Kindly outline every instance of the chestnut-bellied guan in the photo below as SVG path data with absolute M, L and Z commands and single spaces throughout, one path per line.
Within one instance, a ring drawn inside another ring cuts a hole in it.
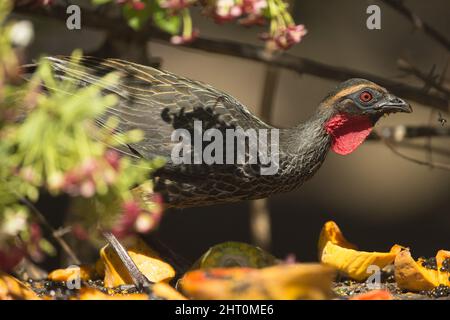
M 278 146 L 279 168 L 273 175 L 263 175 L 260 170 L 265 164 L 247 162 L 238 164 L 174 163 L 171 157 L 176 141 L 172 141 L 172 134 L 177 128 L 195 134 L 194 121 L 202 121 L 202 131 L 213 128 L 223 132 L 230 128 L 255 129 L 265 129 L 269 131 L 275 128 L 256 117 L 242 104 L 231 96 L 206 84 L 142 65 L 116 59 L 81 58 L 82 69 L 77 68 L 69 57 L 48 57 L 55 72 L 66 79 L 72 79 L 80 85 L 97 84 L 107 93 L 116 94 L 119 99 L 118 104 L 108 109 L 104 118 L 98 119 L 98 124 L 103 125 L 107 117 L 116 116 L 120 121 L 117 131 L 141 129 L 145 136 L 140 142 L 121 146 L 121 151 L 132 157 L 141 157 L 149 159 L 159 156 L 166 158 L 166 165 L 153 174 L 154 190 L 162 195 L 167 206 L 181 208 L 261 198 L 295 189 L 312 176 L 321 166 L 330 148 L 335 152 L 343 155 L 351 153 L 363 142 L 382 115 L 395 112 L 411 112 L 410 105 L 373 82 L 362 79 L 350 79 L 340 84 L 320 102 L 316 111 L 310 119 L 294 127 L 279 129 L 279 142 Z M 103 76 L 114 71 L 120 74 L 119 83 L 110 84 L 100 81 Z M 137 192 L 144 201 L 150 196 L 140 191 L 138 186 Z

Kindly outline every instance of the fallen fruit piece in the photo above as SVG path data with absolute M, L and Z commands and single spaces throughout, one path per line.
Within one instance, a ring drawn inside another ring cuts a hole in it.
M 94 268 L 90 266 L 84 265 L 78 266 L 74 266 L 63 269 L 57 269 L 51 272 L 48 276 L 48 280 L 54 281 L 65 282 L 70 281 L 76 278 L 84 281 L 96 279 L 96 273 Z
M 92 288 L 81 288 L 79 294 L 79 300 L 148 300 L 149 298 L 147 294 L 136 293 L 130 294 L 119 294 L 111 295 L 104 293 L 99 290 Z
M 246 268 L 216 268 L 204 270 L 195 270 L 185 274 L 179 283 L 181 289 L 187 296 L 196 299 L 279 299 L 283 300 L 302 299 L 326 299 L 332 297 L 331 284 L 335 274 L 334 269 L 318 264 L 307 264 L 301 264 L 279 265 L 260 269 Z
M 409 250 L 404 250 L 395 258 L 395 278 L 398 286 L 403 289 L 414 291 L 431 290 L 439 285 L 450 286 L 450 269 L 447 267 L 450 262 L 450 251 L 440 250 L 437 254 L 435 259 L 430 259 L 436 263 L 431 264 L 426 260 L 422 259 L 414 260 L 411 255 Z
M 147 246 L 140 238 L 134 238 L 129 245 L 125 245 L 128 253 L 139 269 L 151 282 L 170 281 L 175 275 L 175 271 L 172 266 L 160 259 L 158 254 Z M 100 250 L 100 255 L 105 267 L 104 286 L 110 288 L 125 284 L 134 284 L 128 272 L 115 252 L 108 244 Z
M 105 265 L 101 257 L 96 261 L 95 266 L 95 272 L 100 278 L 104 278 L 105 274 Z
M 161 282 L 153 285 L 152 289 L 155 296 L 167 300 L 186 300 L 188 299 L 184 296 L 174 288 L 168 284 L 163 282 Z
M 373 290 L 368 292 L 357 295 L 349 299 L 352 300 L 392 300 L 394 299 L 392 295 L 389 291 L 385 290 Z
M 204 254 L 200 258 L 191 269 L 217 268 L 222 267 L 238 267 L 261 268 L 273 265 L 276 263 L 276 258 L 269 253 L 258 247 L 248 244 L 240 242 L 224 242 L 212 247 Z
M 40 300 L 40 298 L 29 288 L 23 283 L 17 279 L 7 274 L 0 272 L 0 300 Z
M 323 249 L 328 242 L 332 242 L 334 244 L 338 244 L 342 247 L 350 249 L 357 249 L 356 245 L 349 242 L 344 236 L 337 224 L 333 221 L 327 221 L 324 225 L 319 236 L 318 249 L 318 254 L 320 259 Z
M 346 240 L 336 223 L 332 221 L 328 221 L 323 227 L 320 235 L 318 244 L 319 260 L 325 264 L 331 266 L 344 273 L 349 277 L 355 280 L 361 281 L 366 279 L 374 272 L 368 267 L 376 266 L 382 269 L 387 265 L 392 263 L 397 255 L 403 248 L 398 245 L 394 245 L 389 252 L 372 252 L 358 251 L 355 246 Z

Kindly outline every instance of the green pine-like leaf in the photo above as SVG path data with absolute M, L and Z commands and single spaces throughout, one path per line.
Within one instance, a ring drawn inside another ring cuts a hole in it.
M 151 16 L 151 10 L 150 6 L 147 5 L 143 10 L 135 10 L 131 5 L 127 4 L 126 3 L 123 7 L 123 14 L 128 24 L 132 29 L 136 30 L 140 30 L 148 21 Z
M 92 3 L 95 5 L 103 5 L 108 3 L 112 1 L 113 0 L 92 0 Z
M 170 34 L 175 35 L 173 34 L 178 34 L 181 26 L 181 20 L 180 16 L 176 15 L 172 15 L 168 14 L 165 10 L 161 9 L 160 7 L 154 6 L 153 19 L 154 24 L 160 29 Z

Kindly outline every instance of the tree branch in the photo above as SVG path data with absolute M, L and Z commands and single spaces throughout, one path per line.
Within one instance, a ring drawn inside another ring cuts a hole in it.
M 427 166 L 431 168 L 446 170 L 450 171 L 450 164 L 422 160 L 408 155 L 406 155 L 399 151 L 392 142 L 385 138 L 381 135 L 379 135 L 380 139 L 393 153 L 402 158 L 411 162 L 418 164 Z
M 421 30 L 430 37 L 434 40 L 440 45 L 447 49 L 447 51 L 450 51 L 450 41 L 443 35 L 434 28 L 425 22 L 415 13 L 409 9 L 404 5 L 402 0 L 380 0 L 382 1 L 400 14 L 407 18 L 415 27 Z
M 399 69 L 406 72 L 411 74 L 418 78 L 424 82 L 425 86 L 434 88 L 436 90 L 441 92 L 448 99 L 450 96 L 450 90 L 444 87 L 442 84 L 435 80 L 438 76 L 433 74 L 434 68 L 432 69 L 430 74 L 426 74 L 413 65 L 407 61 L 403 59 L 399 59 L 397 62 Z
M 208 52 L 228 55 L 270 64 L 279 67 L 288 69 L 303 74 L 307 74 L 330 80 L 343 81 L 352 78 L 364 78 L 375 82 L 382 86 L 386 87 L 394 93 L 402 97 L 443 111 L 448 112 L 449 101 L 442 95 L 424 92 L 422 89 L 365 72 L 342 67 L 329 65 L 309 59 L 295 56 L 285 53 L 281 53 L 272 56 L 267 54 L 264 48 L 248 44 L 225 40 L 217 40 L 201 38 L 184 46 Z M 169 44 L 169 35 L 149 26 L 137 32 L 131 29 L 122 18 L 106 17 L 99 17 L 99 14 L 84 8 L 82 18 L 82 22 L 84 26 L 101 29 L 115 37 L 132 38 L 142 41 L 158 40 Z M 56 4 L 49 8 L 15 7 L 14 12 L 33 16 L 40 15 L 64 21 L 67 19 L 66 8 Z
M 28 207 L 31 211 L 37 218 L 42 225 L 49 231 L 52 238 L 56 241 L 71 260 L 74 264 L 79 265 L 81 264 L 80 260 L 68 244 L 63 238 L 63 236 L 56 231 L 50 224 L 47 220 L 45 216 L 36 208 L 32 202 L 16 193 L 19 197 L 21 202 Z
M 416 138 L 433 137 L 450 137 L 450 128 L 446 127 L 440 127 L 418 126 L 413 126 L 397 125 L 399 126 L 387 127 L 382 127 L 377 129 L 377 132 L 372 132 L 367 139 L 372 140 L 379 140 L 386 139 L 391 140 L 397 142 L 401 142 L 406 139 Z

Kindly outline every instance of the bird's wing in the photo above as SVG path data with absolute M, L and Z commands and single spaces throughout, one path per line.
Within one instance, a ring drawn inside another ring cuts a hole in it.
M 98 120 L 99 125 L 105 125 L 106 117 L 115 116 L 121 120 L 117 129 L 122 132 L 138 128 L 144 132 L 144 139 L 138 143 L 128 146 L 129 150 L 122 151 L 147 158 L 152 158 L 156 156 L 170 157 L 170 153 L 175 142 L 171 142 L 171 135 L 174 130 L 180 128 L 192 129 L 194 120 L 202 120 L 203 130 L 210 128 L 240 127 L 245 130 L 252 128 L 271 128 L 250 113 L 246 107 L 229 95 L 203 83 L 178 76 L 168 72 L 137 64 L 117 59 L 102 59 L 90 57 L 84 57 L 78 62 L 84 67 L 80 69 L 72 62 L 70 57 L 47 57 L 51 65 L 59 77 L 75 81 L 81 86 L 89 84 L 99 85 L 105 93 L 112 93 L 117 95 L 119 99 L 118 104 L 108 109 L 104 117 Z M 111 72 L 117 72 L 121 75 L 119 82 L 114 84 L 102 82 L 102 77 Z

